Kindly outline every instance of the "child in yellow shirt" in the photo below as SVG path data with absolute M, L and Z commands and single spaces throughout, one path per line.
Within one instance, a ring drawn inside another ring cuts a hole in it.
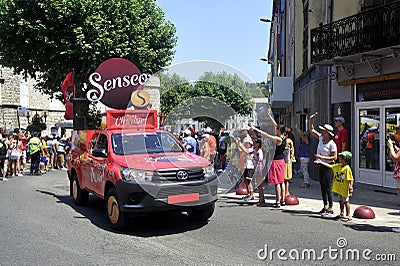
M 318 159 L 315 162 L 326 166 L 331 168 L 334 173 L 334 177 L 332 191 L 338 194 L 340 206 L 340 215 L 335 218 L 340 218 L 344 221 L 348 221 L 351 220 L 350 215 L 350 203 L 349 201 L 353 191 L 353 186 L 354 180 L 350 166 L 349 166 L 352 156 L 351 152 L 347 151 L 342 151 L 344 152 L 339 153 L 339 163 L 331 165 L 324 162 Z M 346 216 L 344 216 L 344 207 L 346 207 Z

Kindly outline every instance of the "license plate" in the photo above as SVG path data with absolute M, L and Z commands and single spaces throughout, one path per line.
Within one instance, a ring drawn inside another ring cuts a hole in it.
M 178 195 L 168 196 L 168 204 L 182 203 L 185 202 L 198 201 L 199 199 L 199 193 L 194 193 L 190 194 L 182 194 Z

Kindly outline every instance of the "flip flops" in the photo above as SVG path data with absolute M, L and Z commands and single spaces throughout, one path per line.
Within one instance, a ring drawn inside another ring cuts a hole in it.
M 272 207 L 275 208 L 280 208 L 280 203 L 274 203 Z

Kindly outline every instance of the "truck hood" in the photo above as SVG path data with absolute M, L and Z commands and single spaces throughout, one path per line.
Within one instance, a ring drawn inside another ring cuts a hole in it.
M 164 169 L 185 168 L 189 168 L 204 167 L 210 164 L 209 161 L 199 156 L 187 152 L 183 153 L 176 153 L 154 154 L 141 154 L 118 156 L 114 155 L 112 161 L 123 166 L 135 169 L 142 170 L 151 171 Z

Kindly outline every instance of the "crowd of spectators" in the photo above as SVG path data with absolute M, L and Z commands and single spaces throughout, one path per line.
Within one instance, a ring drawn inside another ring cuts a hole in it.
M 56 134 L 52 134 L 46 135 L 40 132 L 30 132 L 18 128 L 10 130 L 0 128 L 0 180 L 7 181 L 9 177 L 28 175 L 40 175 L 44 174 L 48 171 L 53 171 L 57 169 L 62 170 L 66 170 L 66 156 L 71 146 L 71 140 Z

